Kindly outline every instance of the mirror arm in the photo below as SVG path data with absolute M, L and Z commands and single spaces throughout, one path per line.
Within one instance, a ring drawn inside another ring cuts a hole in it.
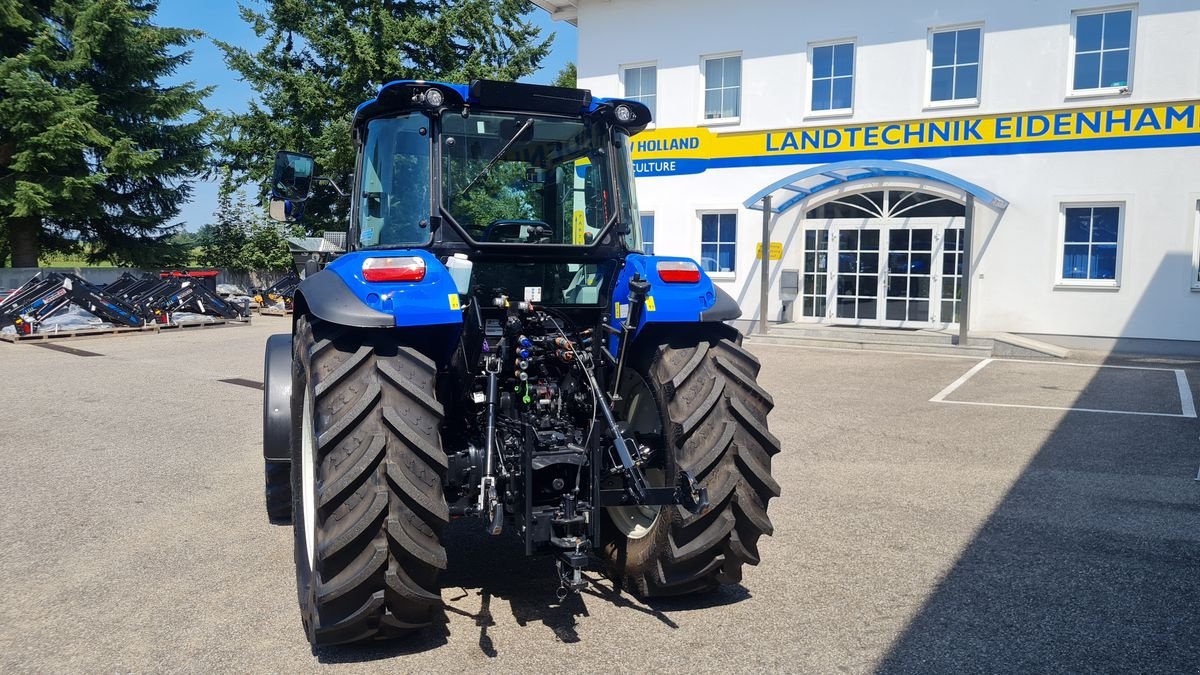
M 323 176 L 313 177 L 314 181 L 326 183 L 330 185 L 341 198 L 347 196 L 334 180 L 328 177 Z

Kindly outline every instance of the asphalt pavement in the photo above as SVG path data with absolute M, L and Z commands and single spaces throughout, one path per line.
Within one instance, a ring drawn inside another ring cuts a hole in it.
M 1162 370 L 1124 370 L 993 361 L 936 401 L 930 401 L 977 366 L 979 359 L 767 346 L 751 347 L 764 360 L 761 381 L 778 403 L 769 427 L 784 443 L 773 469 L 784 495 L 770 506 L 776 534 L 760 544 L 763 563 L 747 570 L 742 583 L 709 595 L 647 603 L 620 593 L 598 574 L 587 592 L 558 604 L 550 561 L 524 558 L 515 540 L 488 537 L 475 522 L 456 522 L 445 536 L 450 562 L 442 590 L 448 623 L 406 642 L 313 653 L 303 637 L 295 598 L 290 528 L 269 525 L 263 509 L 260 443 L 262 350 L 266 336 L 290 325 L 286 318 L 256 317 L 253 325 L 63 343 L 71 351 L 0 343 L 0 473 L 6 484 L 0 521 L 0 672 L 326 671 L 679 672 L 1197 672 L 1200 659 L 1200 422 L 1186 414 L 1186 398 L 1200 401 L 1200 364 L 1157 359 L 1096 362 Z

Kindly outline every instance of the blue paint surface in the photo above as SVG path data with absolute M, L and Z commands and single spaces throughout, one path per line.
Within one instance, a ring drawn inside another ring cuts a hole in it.
M 455 324 L 462 324 L 462 311 L 453 307 L 451 297 L 457 299 L 457 289 L 447 268 L 430 252 L 419 249 L 390 249 L 351 252 L 343 254 L 328 265 L 326 269 L 337 274 L 359 300 L 373 309 L 395 316 L 397 327 Z M 418 282 L 367 282 L 362 275 L 362 267 L 364 259 L 378 257 L 409 257 L 420 257 L 425 261 L 426 271 L 424 279 Z
M 644 310 L 636 332 L 638 333 L 649 323 L 700 323 L 700 313 L 715 305 L 715 292 L 712 280 L 701 269 L 699 281 L 691 284 L 663 282 L 658 275 L 656 267 L 659 261 L 684 261 L 696 264 L 693 259 L 675 256 L 651 256 L 639 254 L 631 254 L 626 257 L 626 263 L 618 276 L 613 295 L 613 303 L 622 305 L 621 313 L 623 317 L 628 313 L 629 292 L 628 283 L 635 273 L 651 283 L 648 297 L 653 299 L 654 311 Z M 615 328 L 622 329 L 626 320 L 614 317 L 610 322 Z M 610 341 L 610 350 L 617 349 L 617 339 L 614 335 Z

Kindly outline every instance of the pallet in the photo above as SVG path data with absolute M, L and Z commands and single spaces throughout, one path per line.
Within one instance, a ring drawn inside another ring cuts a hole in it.
M 4 333 L 0 333 L 0 340 L 11 343 L 28 342 L 62 341 L 69 340 L 132 334 L 152 334 L 158 332 L 158 325 L 148 325 L 141 327 L 122 327 L 87 329 L 68 331 L 59 331 L 43 333 L 35 333 L 27 335 Z
M 27 335 L 0 333 L 0 341 L 11 343 L 62 341 L 135 334 L 156 334 L 164 331 L 235 325 L 249 325 L 250 317 L 240 319 L 220 319 L 210 322 L 189 322 L 165 324 L 151 324 L 141 327 L 122 327 L 87 329 L 38 333 Z
M 250 324 L 250 318 L 247 317 L 239 319 L 216 319 L 212 321 L 197 321 L 160 324 L 158 326 L 159 331 L 170 330 L 177 330 L 201 328 L 231 325 L 246 325 Z
M 293 310 L 283 310 L 275 308 L 265 307 L 259 310 L 260 315 L 277 316 L 287 316 L 293 314 Z

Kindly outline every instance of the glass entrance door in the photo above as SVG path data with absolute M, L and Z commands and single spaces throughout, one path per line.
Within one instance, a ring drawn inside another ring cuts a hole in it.
M 846 325 L 918 328 L 945 326 L 957 322 L 961 292 L 962 240 L 961 219 L 950 218 L 940 222 L 891 222 L 865 219 L 857 222 L 842 221 L 828 224 L 826 230 L 806 230 L 801 316 Z
M 884 318 L 890 325 L 904 325 L 910 323 L 928 324 L 930 320 L 930 296 L 934 242 L 934 228 L 929 228 L 888 229 L 888 244 L 887 263 L 883 286 L 885 291 L 885 309 Z
M 836 293 L 835 310 L 837 319 L 849 319 L 856 323 L 866 323 L 878 319 L 880 270 L 880 229 L 839 229 L 837 233 L 838 251 L 836 279 Z
M 853 193 L 828 201 L 806 212 L 804 226 L 802 317 L 845 325 L 921 328 L 940 327 L 957 322 L 961 299 L 962 239 L 965 211 L 963 205 L 932 194 L 908 190 L 888 189 Z

